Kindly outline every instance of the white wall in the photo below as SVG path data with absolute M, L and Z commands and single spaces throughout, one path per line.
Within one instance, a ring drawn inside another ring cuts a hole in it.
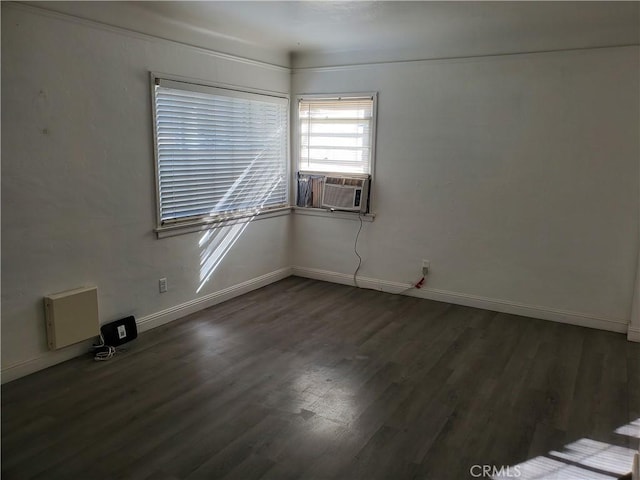
M 379 91 L 374 223 L 365 223 L 358 245 L 364 259 L 360 276 L 398 284 L 414 282 L 420 275 L 422 258 L 432 261 L 424 297 L 443 298 L 625 332 L 630 316 L 638 247 L 639 70 L 637 46 L 616 48 L 456 60 L 408 62 L 362 66 L 293 70 L 293 94 Z M 353 249 L 358 222 L 294 215 L 295 271 L 319 278 L 331 278 L 330 272 L 351 275 L 358 264 Z
M 201 256 L 219 240 L 206 239 L 201 247 L 202 232 L 158 240 L 154 234 L 155 210 L 149 71 L 165 72 L 216 82 L 289 93 L 291 79 L 288 69 L 274 68 L 213 55 L 201 50 L 48 15 L 24 7 L 2 4 L 2 377 L 3 382 L 86 351 L 86 343 L 57 353 L 47 351 L 42 301 L 44 295 L 84 285 L 97 285 L 102 323 L 132 314 L 141 319 L 155 314 L 273 272 L 289 274 L 289 215 L 251 222 L 200 292 Z M 168 278 L 169 292 L 158 294 L 158 278 Z
M 193 2 L 186 8 L 178 2 L 92 1 L 58 1 L 29 1 L 31 5 L 108 25 L 118 26 L 128 30 L 228 54 L 282 66 L 289 66 L 289 53 L 283 49 L 274 49 L 262 38 L 257 42 L 248 41 L 235 31 L 230 35 L 218 30 L 223 30 L 229 32 L 228 23 L 224 17 L 218 16 L 211 17 L 210 9 L 216 7 L 209 2 Z M 625 12 L 621 9 L 609 9 L 605 12 L 598 10 L 598 6 L 590 15 L 608 16 L 628 18 L 633 15 L 623 16 Z M 613 40 L 624 41 L 628 36 L 628 27 L 623 23 L 617 23 Z M 605 35 L 606 40 L 611 41 L 612 37 Z

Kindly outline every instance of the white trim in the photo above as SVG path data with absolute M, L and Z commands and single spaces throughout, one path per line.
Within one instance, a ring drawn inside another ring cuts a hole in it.
M 380 66 L 402 64 L 409 64 L 432 63 L 438 64 L 457 63 L 465 63 L 483 60 L 490 61 L 494 61 L 507 60 L 513 57 L 550 55 L 570 53 L 579 54 L 586 54 L 603 50 L 614 49 L 639 48 L 638 44 L 619 44 L 621 45 L 602 46 L 575 48 L 534 51 L 514 52 L 495 54 L 478 55 L 451 57 L 441 57 L 414 59 L 378 61 L 320 66 L 316 66 L 298 67 L 293 64 L 291 68 L 292 74 L 314 72 L 312 73 L 335 72 L 356 70 L 364 68 L 374 68 Z
M 627 338 L 629 341 L 636 342 L 640 342 L 640 328 L 633 327 L 629 325 L 627 333 Z
M 209 56 L 223 60 L 227 60 L 282 72 L 291 73 L 291 69 L 286 66 L 279 65 L 221 52 L 192 44 L 144 33 L 134 30 L 76 16 L 72 14 L 59 12 L 51 10 L 38 6 L 30 5 L 19 2 L 11 1 L 9 2 L 2 2 L 4 6 L 15 8 L 27 12 L 92 28 L 100 29 L 108 32 L 154 43 L 165 44 L 171 44 L 184 47 Z
M 160 82 L 160 86 L 198 92 L 211 93 L 263 101 L 265 96 L 274 98 L 273 103 L 277 103 L 281 102 L 289 108 L 290 96 L 289 92 L 284 92 L 272 90 L 260 89 L 207 80 L 205 79 L 155 71 L 150 71 L 151 81 L 152 87 L 156 85 L 156 80 Z M 222 93 L 216 90 L 224 90 Z
M 139 333 L 152 329 L 188 315 L 231 299 L 257 289 L 286 278 L 292 274 L 292 268 L 286 267 L 227 288 L 158 312 L 140 318 L 136 320 Z
M 361 173 L 338 172 L 319 172 L 308 170 L 300 169 L 300 122 L 299 103 L 303 100 L 329 100 L 341 98 L 371 98 L 372 102 L 372 111 L 371 126 L 369 172 L 365 175 L 369 176 L 368 206 L 369 211 L 373 211 L 375 204 L 375 171 L 377 148 L 377 131 L 378 91 L 369 91 L 367 92 L 304 94 L 295 94 L 295 100 L 291 102 L 290 117 L 290 126 L 289 131 L 291 135 L 290 144 L 294 150 L 293 155 L 295 156 L 290 156 L 290 164 L 294 166 L 294 172 L 290 172 L 290 177 L 299 172 L 323 175 L 352 176 L 361 176 Z M 291 178 L 293 203 L 297 204 L 298 198 L 297 178 Z
M 296 94 L 294 102 L 292 102 L 292 110 L 295 114 L 294 122 L 292 123 L 293 145 L 295 152 L 294 162 L 296 172 L 315 173 L 325 175 L 329 175 L 333 173 L 344 176 L 353 175 L 353 176 L 368 175 L 372 182 L 375 177 L 375 166 L 377 139 L 377 115 L 378 91 L 370 91 L 368 92 L 345 92 L 313 94 Z M 369 170 L 366 174 L 350 172 L 332 172 L 328 171 L 316 172 L 309 169 L 302 169 L 300 165 L 300 114 L 299 105 L 301 101 L 308 100 L 321 100 L 334 101 L 342 98 L 347 99 L 371 99 L 372 103 Z M 370 205 L 374 204 L 370 199 Z
M 400 294 L 421 298 L 478 308 L 510 314 L 535 318 L 620 333 L 626 333 L 628 329 L 628 323 L 625 319 L 597 317 L 586 314 L 518 303 L 509 301 L 478 296 L 424 287 L 420 289 L 414 289 L 411 284 L 383 280 L 359 276 L 357 279 L 359 287 L 372 289 L 389 293 Z M 293 275 L 347 285 L 354 285 L 353 275 L 305 267 L 292 266 Z
M 242 223 L 248 223 L 255 220 L 260 220 L 282 216 L 291 214 L 291 206 L 284 206 L 249 215 L 250 214 L 242 214 L 236 217 L 225 217 L 209 220 L 203 219 L 192 222 L 177 222 L 172 224 L 168 224 L 154 229 L 158 239 L 207 230 Z
M 154 155 L 155 194 L 156 212 L 156 226 L 155 231 L 159 239 L 171 236 L 214 228 L 230 224 L 239 223 L 237 219 L 243 219 L 245 223 L 261 215 L 266 218 L 290 213 L 291 176 L 290 145 L 290 126 L 291 120 L 290 95 L 286 93 L 248 88 L 200 79 L 171 74 L 166 74 L 155 71 L 149 71 L 152 114 L 152 124 Z M 158 139 L 156 103 L 156 86 L 166 87 L 189 91 L 236 97 L 275 104 L 286 108 L 286 130 L 285 134 L 286 154 L 285 163 L 286 169 L 285 178 L 287 182 L 286 198 L 283 204 L 266 208 L 258 212 L 232 212 L 222 213 L 213 217 L 200 217 L 190 220 L 177 219 L 166 224 L 162 223 L 162 213 L 160 179 Z
M 335 218 L 347 220 L 357 221 L 360 219 L 365 222 L 373 222 L 376 216 L 374 213 L 360 214 L 356 212 L 349 212 L 336 210 L 332 210 L 320 208 L 303 207 L 293 206 L 292 210 L 294 214 L 316 216 L 328 218 Z
M 43 356 L 16 363 L 7 367 L 3 366 L 0 375 L 0 382 L 3 384 L 47 368 L 85 354 L 88 352 L 91 345 L 91 341 L 88 341 L 77 344 L 55 351 L 47 351 Z
M 411 284 L 383 280 L 366 277 L 358 277 L 358 283 L 360 287 L 396 294 L 403 294 L 415 297 L 467 306 L 516 315 L 536 318 L 626 334 L 629 341 L 640 342 L 640 329 L 628 326 L 628 322 L 618 319 L 596 317 L 580 313 L 547 308 L 429 288 L 413 289 Z M 294 266 L 282 268 L 258 277 L 167 309 L 137 319 L 138 331 L 144 332 L 214 305 L 218 304 L 293 275 L 297 276 L 353 286 L 353 275 L 305 267 Z M 2 368 L 0 379 L 3 384 L 85 354 L 92 342 L 84 342 L 55 352 L 47 352 L 42 356 Z
M 142 317 L 136 320 L 139 332 L 143 332 L 170 322 L 177 319 L 265 286 L 290 276 L 292 272 L 291 267 L 285 267 L 241 283 L 153 314 Z M 56 351 L 47 351 L 42 356 L 1 368 L 0 380 L 3 384 L 77 357 L 88 354 L 92 341 L 87 341 Z

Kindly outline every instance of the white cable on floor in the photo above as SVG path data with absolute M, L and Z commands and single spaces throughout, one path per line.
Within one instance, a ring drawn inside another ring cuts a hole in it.
M 100 333 L 100 345 L 93 345 L 93 349 L 102 349 L 106 348 L 106 350 L 97 351 L 94 356 L 94 361 L 105 361 L 111 359 L 116 353 L 116 348 L 112 346 L 106 345 L 102 333 Z

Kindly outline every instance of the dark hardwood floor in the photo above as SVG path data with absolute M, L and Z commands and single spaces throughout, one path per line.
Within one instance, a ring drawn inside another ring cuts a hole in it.
M 616 478 L 630 469 L 630 450 L 638 448 L 640 408 L 640 344 L 629 343 L 623 335 L 293 277 L 145 333 L 108 363 L 81 357 L 2 386 L 2 479 L 13 479 L 324 479 L 446 479 L 487 478 L 476 465 L 503 468 L 501 478 Z

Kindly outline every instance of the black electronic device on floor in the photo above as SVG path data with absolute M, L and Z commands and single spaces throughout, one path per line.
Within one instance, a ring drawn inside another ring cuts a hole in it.
M 101 331 L 104 341 L 105 346 L 106 345 L 115 347 L 121 345 L 137 338 L 137 326 L 134 316 L 130 316 L 101 326 Z

